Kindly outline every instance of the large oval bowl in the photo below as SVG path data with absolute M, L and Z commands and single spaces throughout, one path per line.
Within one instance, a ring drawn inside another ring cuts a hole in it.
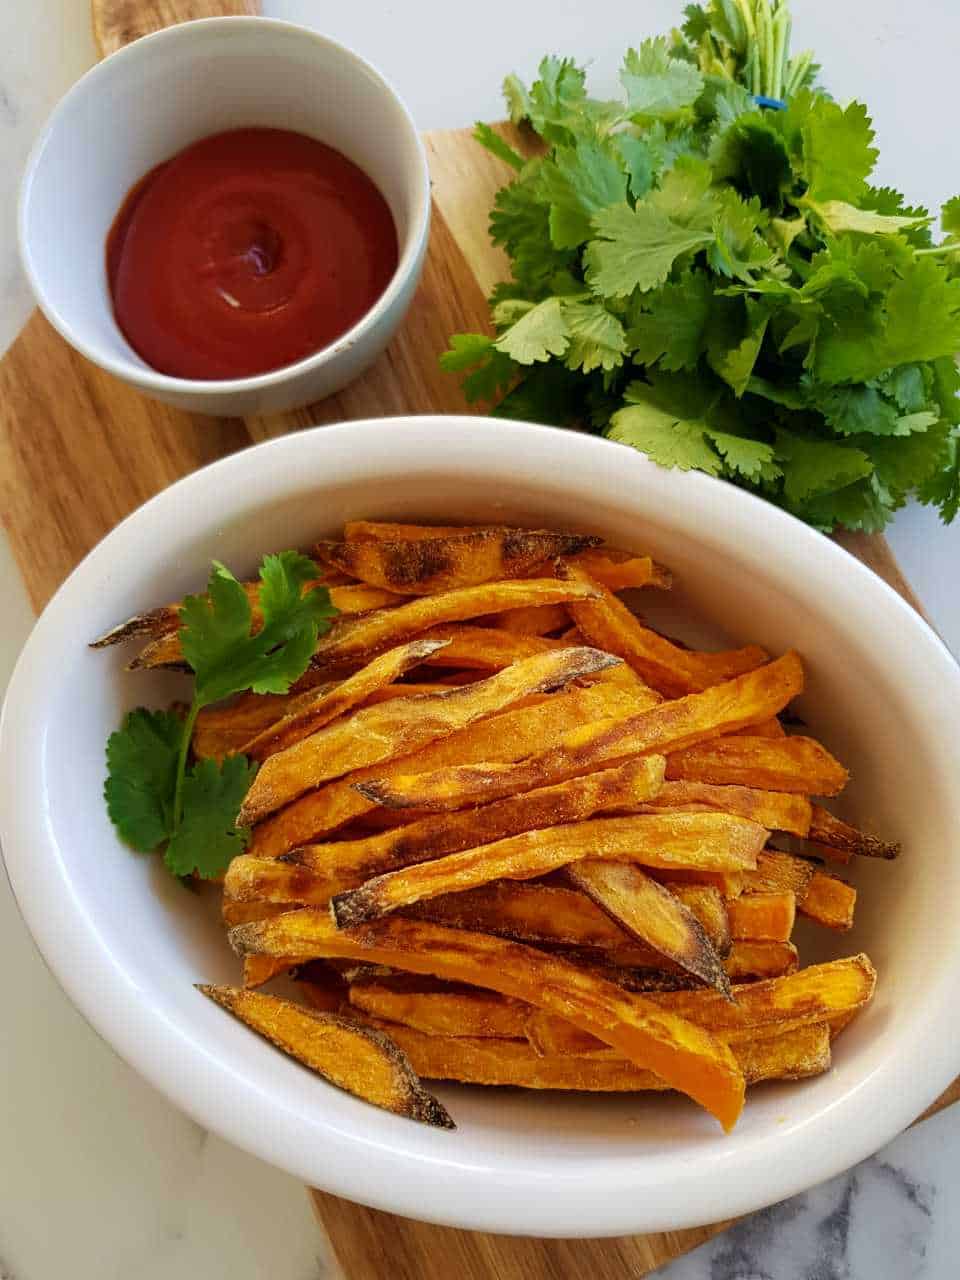
M 829 1177 L 880 1147 L 920 1113 L 960 1069 L 960 1048 L 953 1031 L 960 1000 L 960 796 L 956 759 L 960 672 L 939 639 L 890 588 L 829 540 L 741 490 L 707 477 L 661 469 L 627 448 L 575 433 L 478 418 L 425 417 L 324 427 L 262 444 L 194 473 L 145 504 L 102 541 L 63 585 L 37 624 L 12 679 L 0 729 L 0 831 L 9 875 L 24 916 L 47 962 L 82 1014 L 134 1068 L 203 1126 L 315 1186 L 399 1214 L 463 1227 L 530 1235 L 591 1236 L 687 1227 L 754 1210 Z M 90 652 L 85 643 L 125 616 L 198 587 L 212 557 L 250 573 L 264 551 L 303 545 L 357 517 L 530 524 L 592 530 L 671 565 L 681 608 L 718 621 L 729 640 L 800 649 L 809 674 L 801 715 L 853 771 L 843 813 L 904 844 L 900 861 L 854 867 L 860 900 L 854 934 L 803 938 L 805 960 L 866 949 L 881 974 L 875 1001 L 837 1043 L 833 1070 L 815 1080 L 752 1090 L 740 1125 L 726 1137 L 711 1118 L 680 1097 L 541 1095 L 521 1091 L 442 1086 L 437 1091 L 458 1120 L 457 1132 L 435 1131 L 375 1109 L 323 1082 L 236 1023 L 194 990 L 194 981 L 236 982 L 238 965 L 206 903 L 118 842 L 103 808 L 104 743 L 125 709 L 171 697 L 171 677 L 127 675 L 121 651 Z

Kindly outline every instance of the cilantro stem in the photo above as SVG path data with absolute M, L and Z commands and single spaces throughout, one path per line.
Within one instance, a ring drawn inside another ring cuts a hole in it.
M 182 739 L 178 756 L 173 811 L 173 829 L 175 834 L 181 823 L 183 811 L 183 786 L 185 775 L 187 758 L 197 717 L 202 705 L 198 699 L 194 698 L 184 723 Z

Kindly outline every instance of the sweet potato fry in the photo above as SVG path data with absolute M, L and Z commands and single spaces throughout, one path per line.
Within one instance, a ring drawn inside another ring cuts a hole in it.
M 386 1110 L 438 1127 L 451 1129 L 456 1127 L 441 1104 L 423 1088 L 404 1054 L 383 1032 L 339 1016 L 310 1010 L 282 998 L 224 986 L 200 985 L 196 988 L 284 1052 L 339 1087 Z
M 712 737 L 755 718 L 766 719 L 771 711 L 785 705 L 802 687 L 802 669 L 797 655 L 790 653 L 762 668 L 698 694 L 662 703 L 642 712 L 580 726 L 565 733 L 557 745 L 510 768 L 506 756 L 491 757 L 491 763 L 451 766 L 437 771 L 370 779 L 361 783 L 364 797 L 391 808 L 421 807 L 454 809 L 562 781 L 608 765 L 623 757 L 669 749 L 676 760 L 679 748 Z M 763 739 L 767 746 L 780 745 Z
M 567 629 L 570 625 L 570 617 L 563 605 L 543 605 L 526 607 L 499 613 L 490 619 L 491 624 L 498 629 L 513 634 L 532 637 L 541 637 Z
M 650 804 L 653 808 L 678 810 L 701 807 L 749 818 L 768 828 L 804 837 L 810 829 L 811 805 L 805 796 L 736 785 L 721 786 L 703 782 L 681 781 L 667 781 Z
M 849 776 L 847 770 L 816 740 L 804 737 L 786 737 L 779 739 L 731 735 L 690 746 L 668 756 L 667 779 L 693 781 L 722 785 L 738 785 L 774 791 L 832 796 L 844 788 Z
M 569 602 L 569 612 L 581 632 L 596 646 L 619 655 L 653 688 L 670 697 L 677 697 L 702 690 L 754 669 L 767 661 L 769 654 L 757 646 L 720 653 L 699 653 L 681 648 L 645 626 L 610 590 L 592 578 L 586 570 L 574 564 L 561 562 L 557 570 L 558 576 L 594 589 L 594 598 Z
M 792 890 L 796 897 L 797 908 L 801 914 L 827 927 L 843 931 L 851 928 L 856 900 L 856 890 L 844 881 L 822 871 L 818 862 L 778 850 L 765 850 L 757 856 L 757 867 L 744 873 L 745 886 L 748 892 L 763 891 Z
M 788 890 L 744 895 L 728 905 L 728 913 L 731 935 L 736 940 L 746 940 L 784 942 L 789 940 L 794 927 L 796 911 L 796 894 Z
M 323 544 L 316 548 L 324 561 L 373 586 L 400 592 L 422 595 L 474 586 L 498 580 L 524 577 L 542 563 L 564 555 L 572 555 L 602 541 L 592 536 L 533 530 L 487 528 L 461 531 L 452 535 L 389 541 L 362 539 Z
M 275 977 L 285 973 L 298 965 L 299 961 L 296 957 L 277 957 L 261 955 L 249 955 L 244 957 L 243 964 L 243 986 L 247 989 L 253 989 L 261 986 Z
M 539 636 L 515 634 L 489 627 L 456 624 L 433 627 L 422 633 L 418 638 L 442 643 L 445 648 L 427 661 L 425 665 L 465 668 L 469 671 L 496 671 L 522 659 L 552 650 L 569 647 L 559 640 Z
M 778 850 L 766 849 L 758 854 L 756 867 L 744 874 L 744 893 L 793 892 L 799 905 L 818 866 L 816 862 Z
M 491 526 L 452 526 L 409 524 L 403 523 L 356 520 L 345 523 L 342 536 L 348 541 L 364 541 L 387 542 L 402 540 L 428 539 L 457 536 L 480 531 Z
M 260 761 L 301 741 L 347 711 L 366 701 L 368 697 L 399 679 L 404 673 L 444 649 L 443 641 L 417 639 L 389 650 L 328 691 L 299 695 L 299 706 L 245 743 L 240 752 L 253 760 Z
M 589 858 L 567 867 L 566 873 L 572 884 L 584 893 L 622 929 L 640 944 L 650 948 L 709 986 L 729 992 L 729 981 L 721 960 L 697 918 L 671 891 L 644 874 L 639 867 L 624 863 L 611 863 Z
M 713 885 L 685 884 L 669 880 L 660 880 L 692 913 L 700 923 L 710 941 L 721 958 L 728 953 L 731 943 L 731 937 L 727 904 L 721 892 Z
M 177 632 L 180 626 L 179 612 L 181 605 L 179 601 L 152 609 L 142 614 L 137 615 L 114 627 L 90 644 L 91 649 L 107 647 L 132 638 L 157 637 Z M 400 603 L 404 597 L 362 584 L 345 586 L 328 586 L 331 602 L 341 614 L 357 614 L 388 606 L 392 603 Z M 254 631 L 259 628 L 263 620 L 258 608 L 259 583 L 249 582 L 242 584 L 252 607 Z M 310 583 L 308 587 L 326 584 L 326 577 Z M 174 661 L 180 660 L 182 655 L 177 642 Z
M 284 911 L 293 909 L 302 904 L 255 900 L 235 900 L 225 895 L 221 908 L 221 916 L 224 924 L 228 927 L 280 914 Z M 225 887 L 229 876 L 229 868 L 225 880 Z
M 595 589 L 577 582 L 564 583 L 553 579 L 529 579 L 513 581 L 499 581 L 477 586 L 460 588 L 416 599 L 393 608 L 378 610 L 357 618 L 341 617 L 319 641 L 308 677 L 314 679 L 317 672 L 348 663 L 362 662 L 387 648 L 414 637 L 430 628 L 523 606 L 562 603 L 570 600 L 590 598 Z
M 734 942 L 725 961 L 726 971 L 732 981 L 741 981 L 755 978 L 764 979 L 796 972 L 800 960 L 796 948 L 791 942 L 741 940 Z
M 755 823 L 724 814 L 673 814 L 602 818 L 530 832 L 375 877 L 358 888 L 335 896 L 330 904 L 339 926 L 348 927 L 441 894 L 462 891 L 498 879 L 531 879 L 585 858 L 634 862 L 666 869 L 692 866 L 709 870 L 736 870 L 753 867 L 768 833 Z
M 558 1089 L 600 1092 L 662 1091 L 670 1086 L 653 1072 L 638 1067 L 608 1050 L 586 1056 L 541 1056 L 527 1043 L 518 1040 L 469 1037 L 439 1037 L 378 1021 L 375 1025 L 393 1037 L 422 1077 L 485 1085 L 503 1085 L 539 1089 Z M 735 1048 L 734 1055 L 748 1085 L 771 1079 L 797 1080 L 824 1072 L 830 1066 L 830 1035 L 826 1026 L 811 1026 Z
M 534 944 L 597 950 L 609 964 L 627 968 L 656 965 L 657 957 L 649 948 L 640 947 L 587 897 L 572 889 L 552 884 L 499 881 L 463 892 L 445 895 L 419 903 L 406 910 L 405 914 L 436 923 Z
M 598 1055 L 610 1058 L 615 1053 L 604 1042 L 577 1027 L 566 1019 L 533 1008 L 528 1015 L 525 1026 L 526 1039 L 539 1056 L 573 1056 Z M 713 1033 L 730 1045 L 738 1056 L 754 1044 L 787 1036 L 804 1028 L 827 1027 L 831 1039 L 836 1033 L 837 1026 L 843 1027 L 855 1016 L 856 1008 L 837 1016 L 829 1022 L 825 1020 L 819 1023 L 803 1017 L 726 1029 Z
M 744 1078 L 729 1048 L 701 1029 L 645 998 L 625 991 L 542 951 L 501 939 L 397 917 L 346 930 L 338 930 L 324 909 L 305 908 L 273 919 L 240 926 L 231 931 L 231 942 L 239 954 L 307 954 L 321 958 L 332 956 L 360 959 L 491 989 L 561 1015 L 607 1042 L 636 1064 L 655 1071 L 670 1086 L 696 1099 L 728 1129 L 735 1123 L 743 1106 Z
M 596 582 L 614 592 L 632 588 L 655 587 L 661 589 L 670 589 L 672 585 L 672 575 L 666 567 L 657 563 L 647 556 L 636 556 L 632 553 L 605 547 L 585 550 L 567 559 L 569 563 L 585 571 Z
M 831 814 L 819 805 L 813 805 L 811 823 L 808 836 L 809 840 L 833 850 L 856 855 L 886 859 L 894 859 L 899 855 L 901 847 L 899 843 L 885 841 L 861 831 Z
M 734 986 L 732 1002 L 713 990 L 681 991 L 651 995 L 646 999 L 668 1008 L 724 1037 L 731 1031 L 790 1020 L 813 1022 L 831 1021 L 837 1016 L 860 1008 L 872 998 L 877 975 L 867 956 L 862 954 L 807 967 L 785 976 Z M 270 928 L 275 921 L 266 921 L 261 924 L 241 927 L 245 929 Z
M 245 693 L 228 703 L 203 708 L 197 717 L 191 746 L 195 757 L 221 760 L 226 754 L 237 753 L 246 742 L 288 714 L 294 714 L 315 699 L 335 690 L 340 682 L 328 681 L 305 693 L 280 695 Z
M 787 736 L 782 724 L 776 716 L 755 725 L 735 731 L 738 735 L 745 736 L 780 738 Z
M 493 756 L 513 761 L 533 752 L 574 725 L 608 715 L 625 714 L 637 703 L 634 694 L 606 680 L 604 671 L 594 686 L 569 689 L 552 695 L 541 705 L 503 712 L 440 739 L 412 756 L 358 771 L 305 796 L 255 828 L 247 852 L 262 857 L 273 857 L 308 843 L 373 811 L 377 807 L 355 790 L 354 783 L 377 777 L 389 778 L 412 768 L 436 769 L 450 764 L 484 760 Z
M 603 810 L 629 811 L 638 808 L 660 785 L 663 758 L 652 756 L 632 761 L 615 769 L 592 774 L 563 785 L 522 794 L 480 808 L 451 815 L 433 815 L 403 827 L 356 840 L 306 846 L 281 856 L 280 869 L 306 868 L 340 885 L 337 890 L 361 884 L 369 876 L 541 828 L 582 821 Z M 227 876 L 229 884 L 236 864 L 255 861 L 248 856 L 234 859 Z
M 320 961 L 314 961 L 309 965 L 310 973 L 308 978 L 297 975 L 297 991 L 303 995 L 312 1008 L 325 1012 L 340 1013 L 347 1002 L 349 987 L 344 977 L 330 965 Z
M 845 932 L 852 927 L 857 894 L 855 888 L 838 878 L 816 870 L 798 902 L 798 908 L 801 914 L 826 927 Z
M 331 724 L 283 751 L 269 757 L 259 771 L 243 803 L 237 824 L 249 826 L 323 782 L 396 756 L 402 756 L 488 716 L 531 694 L 548 692 L 619 661 L 593 648 L 571 648 L 543 654 L 520 661 L 499 673 L 474 684 L 361 709 L 350 718 Z
M 677 892 L 684 886 L 713 888 L 724 901 L 736 900 L 744 890 L 744 872 L 710 872 L 698 870 L 688 870 L 676 869 L 666 873 L 652 872 L 656 878 L 668 884 L 672 891 Z
M 531 1011 L 527 1003 L 491 991 L 407 975 L 399 975 L 391 978 L 373 978 L 352 982 L 349 988 L 349 1003 L 371 1017 L 404 1025 L 430 1035 L 445 1036 L 495 1037 L 510 1039 L 525 1039 L 525 1023 Z

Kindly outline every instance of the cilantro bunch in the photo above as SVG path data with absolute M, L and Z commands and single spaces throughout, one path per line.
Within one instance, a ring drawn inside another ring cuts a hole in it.
M 509 255 L 513 274 L 491 296 L 495 335 L 456 334 L 440 363 L 463 374 L 467 398 L 495 402 L 498 416 L 591 427 L 669 467 L 697 469 L 750 489 L 821 529 L 879 530 L 912 493 L 952 521 L 960 504 L 958 372 L 953 357 L 960 347 L 960 196 L 942 209 L 943 243 L 934 246 L 925 209 L 907 207 L 900 193 L 868 184 L 877 157 L 871 123 L 861 103 L 842 107 L 810 84 L 816 71 L 809 53 L 790 58 L 788 7 L 765 0 L 716 0 L 687 8 L 683 30 L 627 51 L 620 74 L 622 101 L 588 98 L 584 71 L 571 60 L 545 57 L 529 90 L 513 75 L 503 86 L 514 123 L 525 122 L 540 141 L 540 153 L 527 160 L 485 125 L 474 136 L 516 169 L 516 179 L 498 193 L 489 223 L 492 237 Z M 757 95 L 786 95 L 785 110 L 765 109 Z
M 200 709 L 240 692 L 283 694 L 305 672 L 320 635 L 327 631 L 336 612 L 325 587 L 304 588 L 321 573 L 312 560 L 293 551 L 266 556 L 260 568 L 259 604 L 263 625 L 254 632 L 251 605 L 244 587 L 223 564 L 213 562 L 206 596 L 187 596 L 179 612 L 181 648 L 195 675 L 193 699 L 184 717 L 175 711 L 132 710 L 107 743 L 108 776 L 103 790 L 109 815 L 121 838 L 139 852 L 153 852 L 165 844 L 164 863 L 174 875 L 216 878 L 247 845 L 250 831 L 234 822 L 257 769 L 242 755 L 227 756 L 221 765 L 208 758 L 188 764 L 194 726 Z

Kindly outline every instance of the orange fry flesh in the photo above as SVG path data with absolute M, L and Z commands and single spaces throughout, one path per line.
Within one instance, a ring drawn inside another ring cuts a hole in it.
M 509 1039 L 524 1039 L 526 1023 L 531 1007 L 524 1002 L 474 987 L 453 985 L 401 975 L 393 978 L 368 978 L 351 982 L 349 989 L 349 1003 L 369 1016 L 408 1026 L 429 1035 L 447 1036 L 495 1037 Z
M 629 993 L 570 964 L 521 944 L 397 917 L 346 931 L 337 930 L 326 911 L 307 908 L 272 919 L 241 926 L 231 932 L 231 942 L 240 954 L 308 954 L 321 958 L 336 956 L 360 959 L 491 989 L 561 1015 L 605 1041 L 637 1065 L 653 1070 L 669 1085 L 699 1101 L 727 1130 L 733 1126 L 743 1107 L 744 1078 L 729 1048 L 703 1029 L 633 993 Z
M 767 941 L 739 940 L 734 942 L 725 961 L 726 971 L 732 981 L 760 978 L 770 978 L 794 972 L 798 969 L 799 959 L 796 947 L 788 941 Z
M 728 913 L 731 935 L 736 940 L 754 940 L 784 942 L 789 940 L 794 927 L 796 911 L 796 895 L 792 890 L 761 893 L 744 895 L 729 904 Z

